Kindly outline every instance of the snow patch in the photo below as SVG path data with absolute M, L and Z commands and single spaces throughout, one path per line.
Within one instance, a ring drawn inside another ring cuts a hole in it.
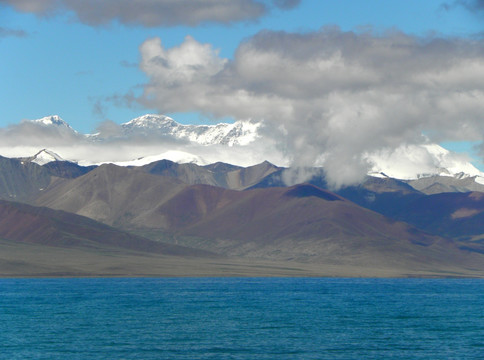
M 60 156 L 54 152 L 46 149 L 43 149 L 33 156 L 31 162 L 35 163 L 41 166 L 53 161 L 64 161 L 64 159 Z
M 475 182 L 479 184 L 484 185 L 484 177 L 482 176 L 476 176 L 474 180 Z
M 199 165 L 207 165 L 207 163 L 204 159 L 200 157 L 186 152 L 172 150 L 174 151 L 169 151 L 156 155 L 144 157 L 130 161 L 114 162 L 115 165 L 122 166 L 141 166 L 149 164 L 156 161 L 165 160 L 169 160 L 178 163 L 193 163 Z

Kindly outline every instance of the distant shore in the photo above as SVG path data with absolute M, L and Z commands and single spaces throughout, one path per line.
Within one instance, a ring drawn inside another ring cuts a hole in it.
M 336 264 L 305 263 L 289 261 L 274 261 L 221 257 L 178 257 L 110 249 L 66 248 L 7 242 L 2 241 L 0 256 L 0 278 L 70 278 L 93 277 L 254 277 L 342 277 L 365 278 L 484 278 L 484 272 L 470 269 L 449 268 L 445 269 L 413 269 L 401 267 L 377 267 Z

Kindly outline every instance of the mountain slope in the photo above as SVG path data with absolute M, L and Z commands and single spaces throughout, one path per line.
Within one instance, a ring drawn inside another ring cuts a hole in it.
M 81 166 L 75 163 L 67 161 L 52 161 L 42 165 L 48 171 L 50 175 L 62 178 L 68 178 L 66 179 L 76 178 L 85 174 L 96 168 L 98 166 Z
M 63 161 L 63 159 L 57 154 L 51 151 L 46 149 L 43 149 L 37 153 L 33 156 L 29 158 L 25 158 L 21 160 L 25 161 L 29 161 L 35 163 L 39 165 L 43 165 L 53 161 Z
M 484 207 L 478 192 L 470 193 L 464 193 L 465 187 L 453 189 L 457 192 L 450 192 L 450 184 L 457 186 L 463 182 L 469 186 L 474 182 L 474 178 L 457 179 L 452 177 L 432 177 L 409 181 L 402 181 L 383 176 L 379 177 L 367 176 L 365 180 L 359 185 L 344 187 L 337 190 L 337 194 L 363 207 L 397 220 L 406 222 L 431 234 L 461 240 L 484 239 Z M 252 188 L 267 188 L 281 186 L 285 186 L 283 179 L 290 169 L 284 169 L 267 176 Z M 316 176 L 311 179 L 310 183 L 325 187 L 324 173 L 323 176 Z M 416 183 L 422 186 L 425 193 L 419 191 L 414 188 Z M 426 195 L 434 187 L 440 187 L 434 194 Z M 476 247 L 476 243 L 464 245 Z M 445 188 L 441 187 L 439 181 L 445 184 Z
M 462 173 L 455 176 L 433 176 L 410 180 L 405 181 L 415 189 L 428 195 L 449 192 L 464 192 L 477 191 L 484 192 L 484 185 L 477 181 L 482 181 L 480 177 L 474 176 L 468 176 Z
M 162 160 L 140 167 L 140 169 L 151 174 L 172 177 L 180 180 L 186 184 L 192 185 L 199 184 L 211 185 L 236 190 L 242 190 L 252 186 L 260 181 L 265 177 L 281 169 L 266 161 L 260 164 L 243 168 L 243 167 L 234 166 L 229 164 L 220 163 L 204 166 L 200 166 L 192 163 L 180 164 L 167 160 Z
M 205 185 L 187 185 L 165 176 L 147 174 L 135 169 L 120 168 L 113 165 L 103 165 L 87 174 L 48 190 L 37 200 L 40 204 L 81 214 L 109 224 L 148 232 L 155 238 L 167 235 L 180 245 L 209 251 L 224 255 L 275 261 L 293 261 L 342 266 L 376 268 L 383 270 L 397 269 L 401 273 L 416 271 L 465 271 L 470 268 L 483 270 L 484 258 L 477 253 L 460 249 L 460 244 L 423 233 L 406 224 L 393 221 L 381 215 L 365 209 L 330 192 L 308 184 L 285 188 L 276 188 L 236 191 Z
M 204 254 L 200 252 L 174 245 L 153 241 L 118 230 L 88 218 L 66 212 L 0 200 L 0 239 L 23 243 L 72 248 L 85 247 L 89 248 L 101 246 L 120 248 L 137 251 L 170 255 L 177 255 Z
M 36 196 L 42 191 L 48 187 L 51 182 L 51 177 L 48 171 L 44 168 L 34 163 L 22 161 L 18 159 L 11 159 L 0 156 L 0 199 L 19 201 L 29 201 Z
M 339 195 L 363 207 L 391 217 L 395 215 L 402 207 L 418 198 L 426 196 L 403 181 L 386 177 L 379 177 L 367 176 L 361 184 L 343 187 L 335 191 Z M 289 168 L 284 169 L 280 169 L 264 177 L 250 188 L 251 189 L 278 187 L 287 187 L 286 180 L 293 182 L 292 178 L 297 178 L 297 171 Z M 324 170 L 319 168 L 307 169 L 307 172 L 314 175 L 307 182 L 311 184 L 323 188 L 327 188 L 327 184 L 325 179 Z
M 307 184 L 286 188 L 276 188 L 247 191 L 236 195 L 229 191 L 212 195 L 202 204 L 210 204 L 204 207 L 197 205 L 198 216 L 191 215 L 188 221 L 178 224 L 174 223 L 179 236 L 192 236 L 201 248 L 216 248 L 223 254 L 280 260 L 290 260 L 389 268 L 441 268 L 467 265 L 484 268 L 483 257 L 460 250 L 459 246 L 450 241 L 428 235 L 402 223 L 395 222 L 371 211 L 363 209 L 352 203 L 332 193 Z M 200 204 L 200 199 L 207 195 L 207 190 L 202 186 L 187 188 L 169 201 L 178 204 L 181 196 L 184 204 Z M 173 209 L 173 204 L 167 204 L 166 211 Z M 205 215 L 201 209 L 210 209 Z M 174 218 L 179 218 L 175 211 Z M 192 243 L 188 239 L 185 244 Z
M 404 182 L 390 178 L 380 178 L 368 176 L 361 184 L 354 186 L 350 186 L 342 188 L 337 191 L 338 194 L 359 205 L 377 212 L 386 216 L 393 217 L 400 212 L 403 207 L 412 202 L 426 196 Z
M 63 183 L 57 186 L 51 187 L 41 194 L 35 203 L 39 205 L 70 212 L 89 217 L 110 225 L 123 225 L 135 223 L 145 227 L 164 225 L 164 220 L 153 213 L 159 204 L 164 202 L 186 186 L 181 182 L 172 178 L 147 174 L 139 170 L 120 167 L 110 164 L 106 164 L 99 167 L 82 176 Z
M 478 192 L 471 192 L 469 193 L 443 193 L 421 197 L 403 206 L 395 216 L 396 218 L 409 223 L 431 233 L 465 240 L 479 240 L 484 243 L 484 193 Z

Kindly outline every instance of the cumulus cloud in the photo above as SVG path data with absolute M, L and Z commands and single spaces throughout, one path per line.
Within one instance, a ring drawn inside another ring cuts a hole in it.
M 55 124 L 49 124 L 48 117 L 40 121 L 26 121 L 0 130 L 0 155 L 10 157 L 27 157 L 32 156 L 45 147 L 67 160 L 76 161 L 82 165 L 87 165 L 113 162 L 122 165 L 139 165 L 163 159 L 182 162 L 195 162 L 201 165 L 213 163 L 220 161 L 242 166 L 250 166 L 266 160 L 280 166 L 293 166 L 282 173 L 280 179 L 288 185 L 301 183 L 315 176 L 327 176 L 336 185 L 333 179 L 344 176 L 354 179 L 361 175 L 355 169 L 341 160 L 339 172 L 330 166 L 328 174 L 327 154 L 323 154 L 315 160 L 315 164 L 325 164 L 324 169 L 317 167 L 294 166 L 300 164 L 289 163 L 287 153 L 280 152 L 281 138 L 271 138 L 267 127 L 257 127 L 259 136 L 249 136 L 252 140 L 247 144 L 229 146 L 225 143 L 206 145 L 202 142 L 197 142 L 192 137 L 179 139 L 171 134 L 169 128 L 150 128 L 138 127 L 130 128 L 108 120 L 99 124 L 95 134 L 87 135 L 80 134 L 60 120 Z M 482 174 L 468 162 L 468 157 L 450 152 L 437 145 L 411 145 L 405 144 L 395 148 L 387 147 L 374 152 L 362 154 L 362 158 L 370 164 L 373 172 L 383 172 L 389 176 L 402 179 L 416 178 L 423 174 L 445 173 L 446 169 L 452 174 L 463 172 L 472 176 Z M 198 129 L 193 134 L 199 133 Z
M 324 165 L 328 173 L 329 181 L 336 187 L 360 180 L 369 168 L 368 158 L 361 155 L 384 149 L 395 149 L 402 144 L 414 144 L 426 141 L 424 134 L 432 141 L 453 140 L 481 140 L 484 133 L 484 41 L 442 38 L 421 38 L 394 32 L 379 36 L 369 33 L 344 32 L 336 28 L 325 28 L 319 31 L 303 34 L 263 31 L 241 43 L 232 60 L 222 58 L 210 44 L 201 44 L 189 36 L 178 46 L 166 49 L 159 38 L 148 39 L 140 46 L 141 60 L 140 67 L 149 78 L 142 97 L 137 100 L 147 106 L 165 112 L 200 111 L 216 117 L 231 116 L 238 119 L 250 118 L 265 121 L 272 137 L 278 141 L 278 147 L 293 164 L 303 166 Z
M 85 0 L 81 1 L 77 0 L 0 0 L 0 4 L 4 3 L 12 6 L 19 11 L 33 13 L 39 16 L 47 16 L 58 13 L 73 12 L 77 19 L 83 23 L 94 26 L 106 24 L 115 21 L 128 25 L 138 25 L 150 27 L 186 25 L 193 26 L 208 22 L 222 23 L 226 24 L 239 21 L 255 20 L 266 14 L 274 8 L 290 9 L 298 5 L 301 0 L 163 0 Z

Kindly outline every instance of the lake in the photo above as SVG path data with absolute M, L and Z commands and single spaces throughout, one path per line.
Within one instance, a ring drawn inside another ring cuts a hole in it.
M 358 279 L 294 278 L 92 278 L 86 279 L 0 279 L 0 358 L 7 359 L 484 359 L 484 279 Z

